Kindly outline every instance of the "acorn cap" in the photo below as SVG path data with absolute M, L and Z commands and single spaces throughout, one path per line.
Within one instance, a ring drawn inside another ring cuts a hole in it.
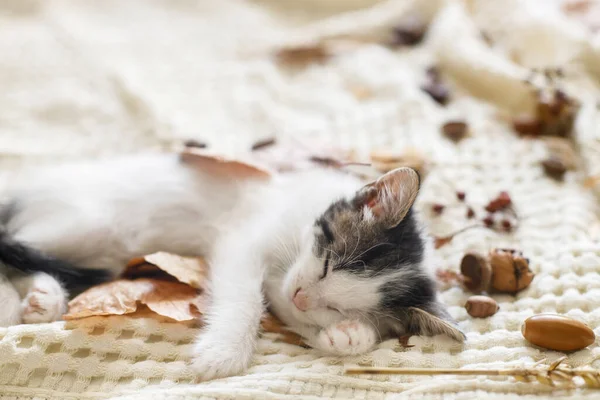
M 464 279 L 463 282 L 464 286 L 469 290 L 475 293 L 479 293 L 488 289 L 492 276 L 492 269 L 486 257 L 476 253 L 468 253 L 463 256 L 460 268 Z

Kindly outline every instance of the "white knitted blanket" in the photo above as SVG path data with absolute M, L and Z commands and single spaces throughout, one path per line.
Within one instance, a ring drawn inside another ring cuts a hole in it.
M 478 230 L 467 232 L 436 252 L 438 267 L 457 269 L 462 254 L 468 250 L 486 251 L 496 246 L 519 247 L 530 257 L 532 269 L 537 275 L 530 287 L 516 296 L 496 295 L 501 310 L 489 319 L 469 318 L 463 307 L 468 294 L 458 287 L 446 288 L 441 296 L 469 338 L 463 347 L 443 337 L 413 337 L 407 350 L 391 339 L 366 356 L 343 359 L 323 357 L 318 352 L 274 341 L 270 334 L 260 340 L 252 368 L 245 375 L 195 385 L 188 363 L 196 329 L 180 324 L 121 317 L 87 319 L 75 328 L 61 322 L 0 328 L 0 397 L 9 399 L 66 399 L 311 398 L 366 399 L 425 398 L 486 399 L 549 396 L 553 389 L 543 385 L 518 383 L 504 379 L 458 377 L 344 376 L 342 365 L 360 363 L 373 366 L 495 368 L 527 365 L 545 358 L 552 362 L 563 354 L 531 347 L 521 337 L 520 324 L 528 315 L 544 312 L 562 313 L 582 320 L 600 333 L 600 230 L 597 197 L 580 183 L 587 174 L 600 174 L 600 115 L 598 108 L 600 73 L 600 37 L 560 11 L 559 1 L 482 1 L 404 0 L 381 2 L 365 0 L 307 0 L 131 1 L 1 0 L 0 5 L 0 167 L 6 174 L 24 165 L 74 157 L 87 157 L 160 148 L 191 138 L 208 142 L 213 149 L 233 153 L 246 150 L 255 140 L 266 137 L 322 137 L 363 152 L 375 147 L 397 148 L 417 147 L 433 161 L 419 203 L 452 200 L 456 189 L 465 190 L 472 202 L 481 206 L 501 189 L 509 191 L 523 220 L 519 229 L 510 235 Z M 518 139 L 508 123 L 510 116 L 529 107 L 522 81 L 530 67 L 563 66 L 566 75 L 564 88 L 584 102 L 576 127 L 578 149 L 585 162 L 561 184 L 547 178 L 538 163 L 546 151 L 539 141 Z M 432 23 L 426 40 L 420 47 L 394 51 L 376 44 L 363 44 L 328 61 L 292 73 L 274 63 L 268 52 L 276 45 L 329 36 L 384 31 L 414 9 Z M 438 64 L 452 86 L 453 101 L 441 108 L 419 89 L 428 66 Z M 472 135 L 457 146 L 441 136 L 439 126 L 449 118 L 466 119 Z M 599 367 L 600 348 L 596 345 L 568 355 L 570 365 Z M 436 234 L 448 233 L 464 225 L 463 215 L 450 211 L 431 226 Z M 600 397 L 599 391 L 581 390 L 552 393 L 558 397 Z M 494 40 L 493 49 L 482 40 L 479 31 L 483 28 Z

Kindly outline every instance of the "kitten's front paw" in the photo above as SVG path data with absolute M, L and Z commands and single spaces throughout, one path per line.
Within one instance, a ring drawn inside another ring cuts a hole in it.
M 66 311 L 67 307 L 67 298 L 65 293 L 58 282 L 49 279 L 39 282 L 35 282 L 24 297 L 21 303 L 22 319 L 23 323 L 29 324 L 53 322 L 59 320 Z
M 320 331 L 313 346 L 325 352 L 335 355 L 354 355 L 366 353 L 373 348 L 377 341 L 377 334 L 373 327 L 357 320 L 344 320 Z
M 200 380 L 208 380 L 241 374 L 247 369 L 251 361 L 253 349 L 241 348 L 230 342 L 207 333 L 206 336 L 202 337 L 196 345 L 194 351 L 194 358 L 191 365 L 193 370 L 198 374 Z

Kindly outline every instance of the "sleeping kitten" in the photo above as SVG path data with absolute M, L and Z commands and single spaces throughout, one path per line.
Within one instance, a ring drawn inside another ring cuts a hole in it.
M 130 258 L 158 251 L 209 257 L 211 268 L 211 301 L 205 327 L 195 347 L 193 366 L 204 380 L 243 372 L 251 362 L 261 318 L 266 305 L 314 348 L 335 356 L 368 352 L 381 339 L 400 334 L 447 334 L 460 341 L 465 335 L 446 321 L 453 322 L 436 298 L 435 285 L 429 273 L 428 243 L 412 209 L 420 185 L 416 172 L 405 167 L 388 173 L 366 186 L 356 178 L 338 171 L 321 169 L 275 176 L 270 181 L 228 180 L 182 163 L 176 155 L 145 155 L 47 168 L 16 178 L 1 207 L 0 262 L 6 266 L 21 299 L 4 306 L 13 311 L 11 319 L 0 320 L 0 325 L 14 323 L 16 309 L 25 324 L 57 320 L 66 309 L 67 289 L 87 286 L 117 275 Z

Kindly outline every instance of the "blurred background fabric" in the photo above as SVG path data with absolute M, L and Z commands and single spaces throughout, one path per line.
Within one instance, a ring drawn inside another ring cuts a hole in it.
M 0 328 L 0 395 L 7 398 L 118 398 L 122 399 L 247 398 L 351 398 L 356 399 L 425 398 L 532 398 L 548 396 L 553 388 L 501 379 L 462 377 L 343 376 L 343 363 L 380 366 L 500 368 L 528 365 L 547 357 L 550 362 L 562 355 L 526 345 L 519 330 L 523 319 L 539 312 L 557 312 L 575 317 L 594 327 L 600 327 L 600 256 L 599 185 L 590 188 L 580 184 L 587 176 L 600 176 L 600 31 L 596 21 L 567 1 L 319 0 L 120 1 L 0 0 L 0 178 L 25 166 L 62 160 L 168 149 L 191 138 L 208 144 L 213 151 L 233 155 L 247 151 L 255 141 L 269 137 L 327 141 L 365 155 L 373 148 L 395 149 L 416 148 L 428 157 L 431 166 L 419 199 L 419 207 L 454 196 L 456 190 L 465 190 L 473 202 L 482 204 L 500 191 L 508 190 L 524 219 L 516 233 L 507 236 L 490 231 L 469 231 L 435 253 L 438 267 L 456 269 L 465 250 L 487 251 L 492 247 L 519 247 L 530 259 L 536 277 L 529 289 L 514 296 L 497 296 L 501 312 L 486 320 L 470 319 L 463 307 L 468 295 L 458 287 L 445 287 L 440 296 L 469 338 L 463 347 L 445 338 L 412 337 L 406 350 L 395 339 L 385 342 L 368 355 L 343 360 L 322 356 L 314 351 L 274 341 L 273 334 L 261 339 L 253 367 L 244 375 L 196 385 L 188 363 L 196 330 L 186 325 L 120 317 L 91 319 L 76 328 L 61 323 Z M 546 150 L 541 141 L 518 138 L 509 119 L 534 107 L 525 80 L 532 68 L 560 67 L 565 73 L 562 88 L 582 102 L 574 135 L 581 166 L 561 183 L 546 178 L 539 163 Z M 350 35 L 377 38 L 416 12 L 429 26 L 425 40 L 419 46 L 394 49 L 366 40 L 323 62 L 292 70 L 277 63 L 272 55 L 277 48 Z M 452 99 L 445 108 L 435 103 L 420 88 L 429 66 L 438 65 L 451 87 Z M 440 134 L 440 126 L 449 118 L 468 121 L 470 136 L 456 145 Z M 596 346 L 568 355 L 570 365 L 599 367 L 600 348 Z M 438 236 L 464 226 L 465 219 L 452 212 L 430 225 Z M 577 398 L 599 395 L 592 390 L 577 390 Z

